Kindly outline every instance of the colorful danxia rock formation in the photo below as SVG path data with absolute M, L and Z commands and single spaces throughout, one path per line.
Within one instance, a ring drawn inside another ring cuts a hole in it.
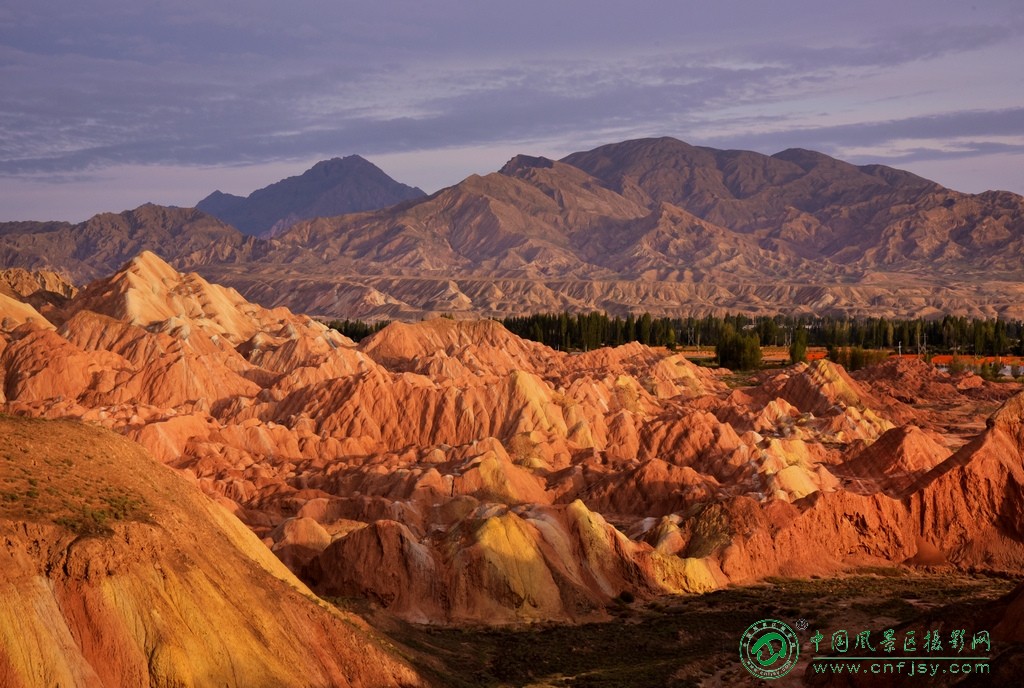
M 69 557 L 70 527 L 41 514 L 8 517 L 8 550 L 18 557 L 17 575 L 42 576 L 33 593 L 64 610 L 77 658 L 60 671 L 84 671 L 115 650 L 80 645 L 94 604 L 106 614 L 132 618 L 98 582 L 159 559 L 178 537 L 198 568 L 209 560 L 215 537 L 268 581 L 260 587 L 301 603 L 303 586 L 260 550 L 259 537 L 301 581 L 323 596 L 364 597 L 404 619 L 433 623 L 499 623 L 602 618 L 612 600 L 625 592 L 641 599 L 664 593 L 696 593 L 773 576 L 828 575 L 869 565 L 915 563 L 1018 573 L 1024 569 L 1024 399 L 1017 384 L 992 384 L 968 373 L 949 375 L 920 362 L 900 360 L 853 374 L 826 360 L 761 373 L 741 390 L 728 387 L 724 372 L 701 368 L 679 354 L 635 344 L 571 355 L 517 338 L 492 321 L 434 320 L 389 326 L 358 345 L 310 318 L 249 303 L 237 292 L 179 272 L 148 251 L 42 314 L 12 291 L 1 295 L 0 412 L 21 417 L 75 419 L 119 433 L 183 476 L 220 506 L 206 503 L 170 472 L 148 464 L 142 450 L 97 429 L 58 424 L 74 463 L 78 444 L 99 443 L 95 454 L 120 456 L 114 477 L 154 515 L 113 525 L 114 539 L 90 544 L 107 569 L 46 574 L 46 562 Z M 330 676 L 332 667 L 315 649 L 336 622 L 313 604 L 293 614 L 320 614 L 313 651 L 279 662 L 311 662 L 311 675 Z M 368 669 L 397 682 L 413 680 L 395 660 L 367 653 Z M 149 544 L 127 561 L 117 547 L 125 538 Z M 0 655 L 11 677 L 41 671 Z M 53 447 L 38 455 L 26 439 L 34 461 L 62 455 Z M 233 588 L 229 580 L 206 575 L 204 584 Z M 16 462 L 24 462 L 18 442 L 5 440 Z M 46 552 L 28 546 L 46 529 Z M 256 535 L 229 525 L 231 512 Z M 371 643 L 359 634 L 332 643 Z M 108 644 L 131 644 L 129 629 Z M 182 516 L 171 504 L 188 499 Z M 135 475 L 154 475 L 148 488 Z M 274 625 L 261 633 L 292 632 Z

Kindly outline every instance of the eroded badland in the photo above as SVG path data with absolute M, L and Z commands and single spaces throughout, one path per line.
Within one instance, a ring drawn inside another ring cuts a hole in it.
M 465 626 L 609 620 L 628 598 L 640 605 L 667 595 L 706 593 L 782 579 L 829 578 L 867 567 L 936 567 L 942 571 L 1016 576 L 1024 567 L 1024 399 L 1017 384 L 986 382 L 970 372 L 952 376 L 919 361 L 894 360 L 852 375 L 826 360 L 760 373 L 749 387 L 729 388 L 721 371 L 698 367 L 680 355 L 635 344 L 571 355 L 517 338 L 492 321 L 436 320 L 390 326 L 357 345 L 309 318 L 251 304 L 235 292 L 178 271 L 146 252 L 107 279 L 95 282 L 45 317 L 27 303 L 6 307 L 0 351 L 5 415 L 62 419 L 61 423 L 4 419 L 5 649 L 0 658 L 11 686 L 96 676 L 108 686 L 133 676 L 212 676 L 239 661 L 284 686 L 287 667 L 309 666 L 295 684 L 414 683 L 413 650 L 387 651 L 373 632 L 313 597 L 349 599 L 408 623 Z M 13 621 L 32 618 L 42 606 L 58 623 L 27 638 Z M 248 659 L 278 639 L 301 656 Z M 1019 638 L 1019 624 L 1004 619 L 1005 638 Z M 215 634 L 223 646 L 195 648 Z

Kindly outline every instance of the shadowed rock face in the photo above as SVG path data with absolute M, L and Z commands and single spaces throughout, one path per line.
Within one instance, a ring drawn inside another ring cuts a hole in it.
M 1024 568 L 1022 397 L 1018 385 L 986 383 L 975 377 L 945 375 L 920 363 L 893 362 L 852 376 L 827 360 L 762 374 L 750 388 L 729 390 L 720 375 L 667 352 L 636 344 L 572 355 L 518 339 L 495 322 L 439 320 L 391 325 L 357 345 L 303 316 L 251 304 L 235 292 L 177 272 L 152 254 L 145 254 L 81 292 L 58 313 L 59 329 L 38 318 L 5 317 L 0 347 L 3 410 L 24 415 L 79 418 L 125 433 L 160 460 L 193 475 L 201 489 L 237 515 L 302 578 L 324 595 L 369 598 L 392 612 L 417 621 L 494 623 L 599 617 L 619 593 L 699 592 L 776 575 L 830 574 L 859 566 L 916 562 L 1021 572 Z
M 280 181 L 258 190 L 244 198 L 216 191 L 197 203 L 196 208 L 222 220 L 249 235 L 278 234 L 300 220 L 380 209 L 402 202 L 425 196 L 422 190 L 395 181 L 374 165 L 357 155 L 319 162 L 303 174 Z
M 322 162 L 305 174 L 257 191 L 248 199 L 215 194 L 199 205 L 222 218 L 239 212 L 238 227 L 289 228 L 264 241 L 245 235 L 199 211 L 147 206 L 118 215 L 104 214 L 76 226 L 60 223 L 0 223 L 0 265 L 61 269 L 78 285 L 112 272 L 142 250 L 154 250 L 178 269 L 200 269 L 206 278 L 234 287 L 251 300 L 324 316 L 415 320 L 448 312 L 491 316 L 540 312 L 603 310 L 616 315 L 645 310 L 655 315 L 686 315 L 693 312 L 800 313 L 915 317 L 943 314 L 1024 319 L 1024 272 L 1017 257 L 1024 251 L 1024 199 L 1008 192 L 960 193 L 903 171 L 877 165 L 855 166 L 812 151 L 790 150 L 773 155 L 695 147 L 670 138 L 627 141 L 568 156 L 561 161 L 517 155 L 497 173 L 471 176 L 428 197 L 401 196 L 405 201 L 386 208 L 373 204 L 332 206 L 325 200 L 354 185 L 330 186 L 347 174 L 368 178 L 367 162 L 352 158 Z
M 320 603 L 236 518 L 201 494 L 194 485 L 152 459 L 141 447 L 111 432 L 77 422 L 31 420 L 0 416 L 0 474 L 8 496 L 0 506 L 0 543 L 5 561 L 0 573 L 0 682 L 12 688 L 44 685 L 89 686 L 165 685 L 186 686 L 419 686 L 415 673 L 389 654 L 372 632 L 358 619 Z

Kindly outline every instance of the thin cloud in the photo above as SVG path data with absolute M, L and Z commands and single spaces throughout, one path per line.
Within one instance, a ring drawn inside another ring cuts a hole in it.
M 990 111 L 971 110 L 875 122 L 822 127 L 785 129 L 770 120 L 761 122 L 773 124 L 773 130 L 763 133 L 709 137 L 709 145 L 723 143 L 726 138 L 738 146 L 772 153 L 787 147 L 809 147 L 833 153 L 846 153 L 863 157 L 869 152 L 887 160 L 902 158 L 916 159 L 927 151 L 930 158 L 955 157 L 971 152 L 993 152 L 997 149 L 1012 150 L 1014 145 L 999 140 L 1008 137 L 1024 138 L 1024 107 Z M 906 146 L 907 141 L 931 142 L 931 145 Z M 751 125 L 749 121 L 736 123 Z
M 1012 59 L 1024 46 L 1024 13 L 1017 2 L 992 2 L 975 11 L 957 4 L 876 2 L 825 9 L 817 2 L 788 0 L 767 4 L 731 0 L 697 8 L 666 0 L 648 3 L 640 10 L 617 3 L 545 3 L 529 1 L 492 8 L 444 0 L 378 8 L 233 0 L 213 5 L 192 0 L 140 4 L 121 0 L 102 0 L 87 7 L 69 0 L 12 3 L 0 16 L 0 176 L 68 180 L 118 166 L 240 166 L 321 158 L 339 154 L 390 155 L 429 150 L 499 150 L 543 143 L 558 151 L 642 135 L 672 135 L 696 143 L 771 152 L 796 145 L 830 153 L 878 151 L 881 160 L 964 154 L 933 145 L 936 139 L 960 137 L 975 151 L 994 150 L 1002 137 L 1020 135 L 1021 110 L 1008 104 L 1024 85 Z

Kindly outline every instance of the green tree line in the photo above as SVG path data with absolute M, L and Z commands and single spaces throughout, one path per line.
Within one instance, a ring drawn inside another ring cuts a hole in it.
M 674 347 L 678 345 L 714 349 L 729 327 L 734 335 L 755 335 L 762 346 L 788 347 L 798 361 L 808 347 L 826 347 L 830 349 L 890 349 L 908 353 L 946 353 L 983 356 L 1024 355 L 1024 322 L 947 316 L 939 319 L 913 319 L 768 316 L 751 317 L 741 314 L 681 318 L 653 317 L 648 313 L 623 317 L 600 312 L 576 313 L 561 312 L 509 317 L 500 320 L 512 333 L 564 351 L 593 349 L 605 346 L 616 346 L 635 341 L 648 345 Z M 333 320 L 327 324 L 357 341 L 383 328 L 387 321 L 369 324 L 359 320 Z
M 373 323 L 369 323 L 359 320 L 354 320 L 346 319 L 344 320 L 332 320 L 326 323 L 327 326 L 337 331 L 355 341 L 359 341 L 379 331 L 388 325 L 391 321 L 380 321 Z
M 804 354 L 808 346 L 831 348 L 892 349 L 908 353 L 954 353 L 980 355 L 1024 355 L 1024 325 L 1021 321 L 987 320 L 950 316 L 939 319 L 835 318 L 733 315 L 675 318 L 653 318 L 649 313 L 624 318 L 603 313 L 571 314 L 564 312 L 505 318 L 501 321 L 506 328 L 520 336 L 564 350 L 586 350 L 604 346 L 615 346 L 634 341 L 656 346 L 679 345 L 714 348 L 728 327 L 735 333 L 756 334 L 761 345 L 788 347 L 792 353 Z

